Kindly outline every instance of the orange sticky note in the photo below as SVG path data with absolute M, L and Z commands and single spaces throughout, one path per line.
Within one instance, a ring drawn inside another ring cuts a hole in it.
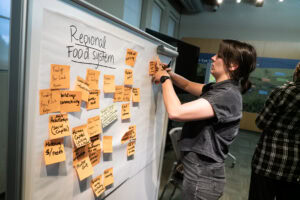
M 97 151 L 89 153 L 89 157 L 92 165 L 93 167 L 98 164 L 100 163 L 101 153 L 101 151 Z
M 82 92 L 82 99 L 83 101 L 88 102 L 89 92 L 90 88 L 89 90 L 89 86 L 88 84 L 85 80 L 78 76 L 77 77 L 75 84 L 75 91 L 79 91 Z
M 77 148 L 84 146 L 90 143 L 90 138 L 87 132 L 87 125 L 81 125 L 83 126 L 78 126 L 73 128 L 72 131 L 72 135 L 74 143 Z
M 70 130 L 69 126 L 68 115 L 66 114 L 60 114 L 58 115 L 50 115 L 49 118 L 49 138 L 52 139 L 56 139 L 62 137 L 69 136 L 70 134 Z
M 128 157 L 135 154 L 135 141 L 133 142 L 129 142 L 127 145 L 127 155 Z
M 124 85 L 133 85 L 133 70 L 129 69 L 125 69 L 124 78 Z
M 96 197 L 99 197 L 105 190 L 105 186 L 104 188 L 103 182 L 102 175 L 100 175 L 94 179 L 91 180 L 91 186 L 94 193 Z
M 103 86 L 104 93 L 114 93 L 115 91 L 115 76 L 113 75 L 104 75 Z
M 127 49 L 125 61 L 125 64 L 129 66 L 134 67 L 136 60 L 136 58 L 138 54 L 139 53 L 131 49 Z
M 102 130 L 100 117 L 99 115 L 88 119 L 87 130 L 90 137 L 92 137 L 100 134 L 101 132 L 102 134 Z
M 70 86 L 70 66 L 66 65 L 63 65 L 51 64 L 51 71 L 50 88 L 53 89 L 68 89 Z
M 131 88 L 129 87 L 124 87 L 123 94 L 123 101 L 130 101 L 131 97 Z
M 99 81 L 100 71 L 89 69 L 87 69 L 86 77 L 86 81 L 88 84 L 90 89 L 98 89 Z
M 131 125 L 133 126 L 129 126 L 129 130 L 132 130 L 131 138 L 129 139 L 134 140 L 136 140 L 136 125 Z
M 122 120 L 126 119 L 130 119 L 130 104 L 128 103 L 126 104 L 122 104 L 121 109 L 121 118 Z
M 154 75 L 155 74 L 157 70 L 156 69 L 156 61 L 150 61 L 149 64 L 149 75 Z
M 112 141 L 112 136 L 103 136 L 103 153 L 111 153 L 113 152 Z
M 132 88 L 132 102 L 136 103 L 140 102 L 140 89 L 138 88 Z
M 60 110 L 60 91 L 56 90 L 44 89 L 39 91 L 40 100 L 39 105 L 40 103 L 40 115 L 46 114 L 48 113 L 59 112 Z
M 121 140 L 121 144 L 123 144 L 130 140 L 132 135 L 133 130 L 130 130 L 128 131 L 123 135 Z
M 90 138 L 91 142 L 91 143 L 88 144 L 88 151 L 89 153 L 99 151 L 101 151 L 101 147 L 100 136 L 98 135 L 99 136 L 95 136 Z
M 94 173 L 92 164 L 91 163 L 89 157 L 86 157 L 76 162 L 75 167 L 76 170 L 80 180 L 81 181 L 86 178 L 90 176 Z
M 122 86 L 115 86 L 114 101 L 115 102 L 119 102 L 123 101 L 123 88 L 125 88 L 121 85 Z
M 89 93 L 88 101 L 86 105 L 87 106 L 87 110 L 95 109 L 99 108 L 99 100 L 100 90 L 90 90 Z
M 113 170 L 113 168 L 109 168 L 109 169 L 104 170 L 104 185 L 105 187 L 110 185 L 114 183 Z
M 76 112 L 80 111 L 81 99 L 81 95 L 83 94 L 79 91 L 60 91 L 60 111 L 61 113 L 72 112 Z
M 60 139 L 50 140 L 46 140 L 44 143 L 44 156 L 45 164 L 48 165 L 65 161 L 66 159 L 65 150 L 64 152 L 63 138 L 58 138 Z
M 73 165 L 75 166 L 76 163 L 84 158 L 89 156 L 88 151 L 88 145 L 85 145 L 87 146 L 83 146 L 78 148 L 74 147 L 76 148 L 73 148 Z

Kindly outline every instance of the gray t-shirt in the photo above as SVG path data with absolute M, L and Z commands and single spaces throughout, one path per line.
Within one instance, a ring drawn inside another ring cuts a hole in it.
M 230 80 L 226 80 L 221 82 L 208 84 L 203 87 L 202 95 L 199 97 L 207 100 L 211 105 L 214 111 L 215 115 L 213 118 L 202 120 L 187 122 L 183 125 L 182 136 L 180 142 L 180 151 L 191 151 L 208 157 L 218 162 L 224 162 L 229 150 L 229 147 L 238 133 L 240 120 L 242 116 L 242 98 L 239 86 L 237 81 Z

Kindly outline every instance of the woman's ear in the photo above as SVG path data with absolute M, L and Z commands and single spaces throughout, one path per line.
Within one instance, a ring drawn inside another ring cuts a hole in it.
M 231 63 L 229 69 L 229 71 L 235 71 L 239 66 L 237 64 Z

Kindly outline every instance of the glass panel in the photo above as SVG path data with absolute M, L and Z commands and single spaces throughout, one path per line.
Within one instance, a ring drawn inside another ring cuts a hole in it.
M 0 0 L 0 16 L 7 17 L 5 18 L 10 18 L 10 4 L 11 0 Z
M 176 22 L 171 18 L 169 18 L 168 27 L 168 35 L 173 37 L 174 35 Z
M 0 18 L 0 55 L 0 70 L 8 70 L 9 58 L 9 32 L 10 20 L 2 18 Z
M 151 28 L 151 29 L 156 31 L 159 32 L 160 30 L 161 17 L 162 9 L 155 3 L 153 4 L 152 13 Z
M 139 28 L 140 26 L 141 15 L 142 5 L 142 0 L 125 0 L 124 13 L 124 15 L 123 20 L 132 25 Z

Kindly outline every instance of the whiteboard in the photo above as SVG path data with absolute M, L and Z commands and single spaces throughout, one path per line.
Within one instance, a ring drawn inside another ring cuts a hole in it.
M 92 13 L 70 2 L 49 0 L 33 1 L 29 2 L 29 10 L 26 61 L 25 122 L 25 127 L 23 173 L 23 199 L 29 200 L 42 199 L 95 199 L 90 183 L 92 179 L 103 173 L 105 169 L 113 167 L 114 185 L 106 190 L 103 197 L 107 199 L 157 199 L 161 163 L 166 131 L 167 117 L 163 104 L 160 86 L 152 85 L 148 70 L 149 62 L 155 59 L 157 46 L 164 43 L 157 40 L 151 40 L 134 31 L 120 25 L 104 17 Z M 74 84 L 77 76 L 85 78 L 87 69 L 95 69 L 100 71 L 99 87 L 100 91 L 100 108 L 87 111 L 83 104 L 79 112 L 68 113 L 70 128 L 86 124 L 87 119 L 100 114 L 100 111 L 113 103 L 113 95 L 103 94 L 103 74 L 115 75 L 115 85 L 124 85 L 124 69 L 132 69 L 134 77 L 133 87 L 140 88 L 141 99 L 139 104 L 130 105 L 131 118 L 125 122 L 120 119 L 121 102 L 116 103 L 118 119 L 107 128 L 103 129 L 101 136 L 113 136 L 113 152 L 110 159 L 104 159 L 102 153 L 100 163 L 94 167 L 94 175 L 80 181 L 72 164 L 72 137 L 68 136 L 64 138 L 64 146 L 66 154 L 66 161 L 56 164 L 46 166 L 43 157 L 44 141 L 48 139 L 48 119 L 50 114 L 40 115 L 39 110 L 39 90 L 48 89 L 50 84 L 50 64 L 70 65 L 70 90 L 74 89 Z M 120 143 L 121 138 L 130 125 L 136 125 L 136 142 L 134 159 L 128 160 L 126 154 L 126 145 Z M 137 51 L 138 55 L 134 67 L 125 65 L 125 57 L 127 48 Z M 84 40 L 85 35 L 98 37 L 101 42 L 98 47 Z M 168 63 L 171 58 L 159 55 L 161 60 Z M 84 54 L 80 56 L 80 48 Z

